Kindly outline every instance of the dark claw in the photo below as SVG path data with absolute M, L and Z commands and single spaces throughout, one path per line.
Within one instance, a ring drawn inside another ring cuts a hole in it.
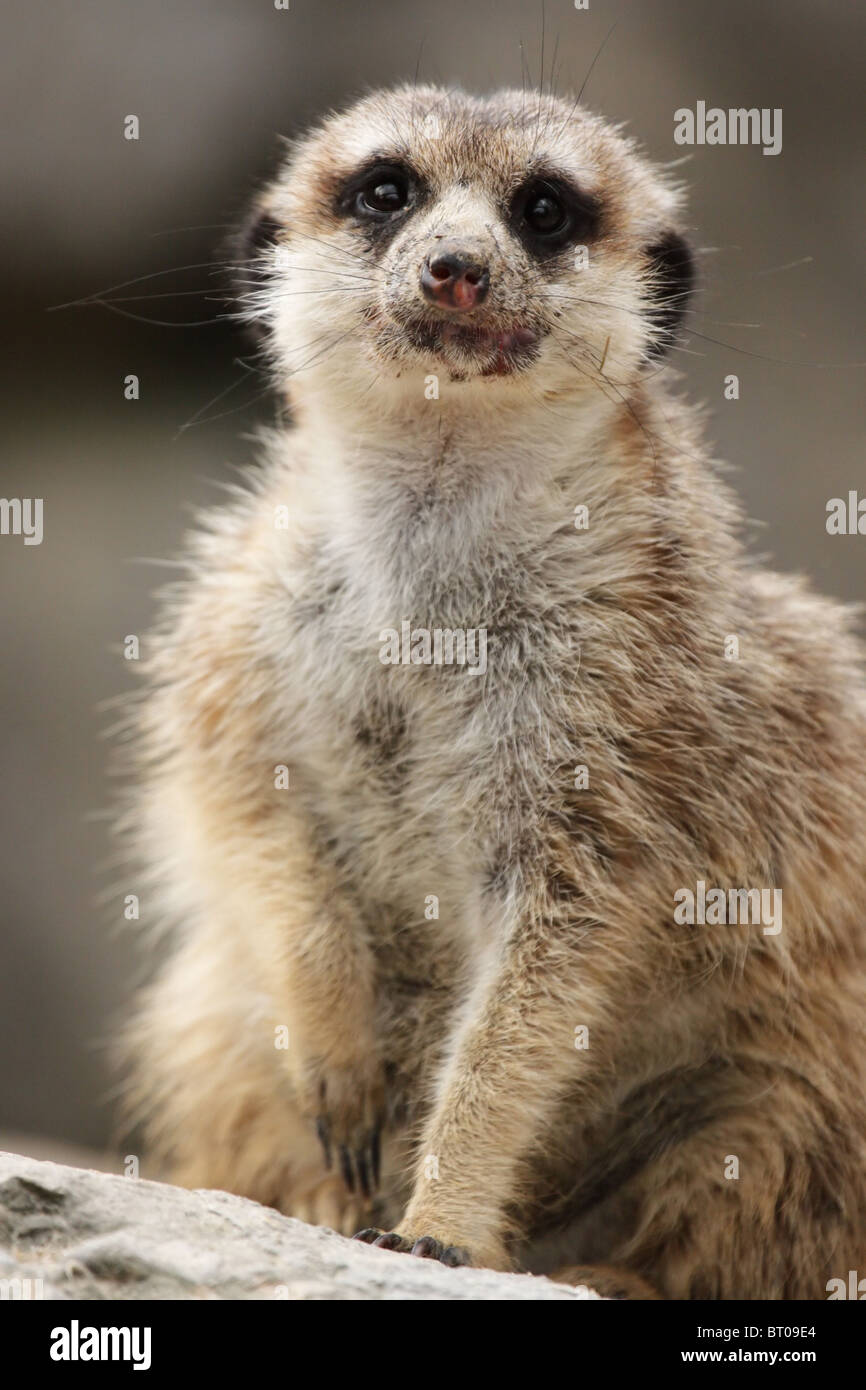
M 340 1158 L 340 1165 L 342 1177 L 349 1192 L 354 1193 L 355 1189 L 355 1181 L 349 1151 L 345 1145 L 341 1145 L 339 1150 Z
M 378 1248 L 404 1252 L 409 1252 L 411 1248 L 410 1242 L 396 1232 L 390 1232 L 380 1236 L 374 1243 Z
M 453 1246 L 443 1247 L 440 1242 L 429 1236 L 422 1237 L 412 1243 L 396 1232 L 384 1233 L 375 1228 L 366 1228 L 356 1234 L 353 1239 L 385 1249 L 409 1253 L 422 1258 L 434 1259 L 449 1267 L 454 1267 L 471 1265 L 471 1257 L 465 1248 Z
M 326 1117 L 321 1116 L 316 1119 L 316 1129 L 317 1135 L 323 1150 L 326 1167 L 330 1170 L 332 1166 L 332 1154 L 330 1140 L 329 1125 Z
M 370 1180 L 366 1154 L 363 1150 L 358 1150 L 355 1155 L 355 1164 L 361 1193 L 365 1198 L 369 1198 L 371 1194 Z
M 352 1240 L 363 1240 L 365 1245 L 378 1245 L 379 1250 L 399 1250 L 406 1251 L 410 1249 L 409 1241 L 405 1240 L 394 1230 L 378 1230 L 373 1226 L 368 1226 L 352 1237 Z
M 425 1236 L 415 1241 L 411 1251 L 413 1255 L 423 1258 L 436 1260 L 446 1266 L 455 1267 L 471 1264 L 471 1259 L 468 1251 L 461 1247 L 450 1246 L 445 1247 L 433 1237 Z
M 414 1244 L 411 1251 L 413 1255 L 423 1258 L 441 1260 L 443 1255 L 443 1247 L 438 1241 L 431 1237 L 427 1236 L 418 1239 Z
M 383 1233 L 378 1228 L 366 1228 L 355 1234 L 352 1238 L 363 1243 L 372 1244 L 381 1237 Z

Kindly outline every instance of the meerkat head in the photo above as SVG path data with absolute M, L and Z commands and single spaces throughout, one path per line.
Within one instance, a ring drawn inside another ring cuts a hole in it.
M 565 99 L 507 91 L 483 100 L 447 89 L 407 88 L 373 94 L 325 123 L 294 146 L 276 180 L 259 201 L 242 242 L 239 260 L 240 312 L 261 328 L 276 375 L 294 400 L 323 382 L 329 393 L 362 393 L 374 410 L 419 387 L 432 373 L 462 393 L 485 393 L 498 403 L 518 392 L 619 392 L 671 345 L 693 283 L 692 258 L 679 229 L 680 193 L 620 133 Z

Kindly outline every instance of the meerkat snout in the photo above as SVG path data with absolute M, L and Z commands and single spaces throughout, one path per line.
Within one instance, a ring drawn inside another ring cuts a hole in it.
M 473 309 L 485 300 L 490 286 L 490 269 L 478 256 L 458 245 L 445 244 L 429 255 L 423 265 L 420 278 L 421 288 L 426 299 L 437 306 L 462 312 Z

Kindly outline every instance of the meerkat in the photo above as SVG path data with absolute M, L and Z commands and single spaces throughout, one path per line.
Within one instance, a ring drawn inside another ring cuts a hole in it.
M 238 253 L 238 312 L 254 326 L 292 423 L 271 431 L 261 468 L 190 539 L 186 577 L 168 594 L 134 728 L 139 770 L 135 833 L 151 875 L 150 908 L 171 926 L 171 946 L 129 1029 L 130 1100 L 160 1171 L 181 1184 L 225 1188 L 386 1248 L 442 1261 L 545 1273 L 635 1298 L 825 1298 L 829 1280 L 866 1267 L 866 703 L 860 650 L 847 611 L 747 558 L 740 507 L 722 482 L 669 361 L 694 282 L 680 189 L 619 131 L 567 99 L 508 90 L 486 100 L 448 89 L 408 87 L 369 95 L 298 141 L 256 206 Z M 691 923 L 679 909 L 690 893 L 718 906 Z M 770 892 L 781 906 L 770 918 L 750 910 Z

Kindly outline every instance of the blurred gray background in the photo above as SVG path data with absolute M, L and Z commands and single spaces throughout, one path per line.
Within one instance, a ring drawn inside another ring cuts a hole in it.
M 137 889 L 111 862 L 106 732 L 115 717 L 100 706 L 136 683 L 119 652 L 124 635 L 146 633 L 163 572 L 138 560 L 175 554 L 193 505 L 217 499 L 215 484 L 254 456 L 249 429 L 272 412 L 261 381 L 237 364 L 248 345 L 221 317 L 212 267 L 223 232 L 275 161 L 277 139 L 365 87 L 414 77 L 481 89 L 521 82 L 521 51 L 535 84 L 541 75 L 541 0 L 295 0 L 282 12 L 269 0 L 5 0 L 0 44 L 2 341 L 6 357 L 0 495 L 45 498 L 45 537 L 41 547 L 0 536 L 4 660 L 0 674 L 0 931 L 0 1141 L 49 1154 L 111 1143 L 110 1028 L 141 969 L 137 923 L 123 923 L 123 894 Z M 658 161 L 676 159 L 673 112 L 696 104 L 784 108 L 784 146 L 775 159 L 754 148 L 698 148 L 682 172 L 692 189 L 691 218 L 705 277 L 692 337 L 678 358 L 692 395 L 710 406 L 712 435 L 757 526 L 752 543 L 783 568 L 807 571 L 822 590 L 852 601 L 862 596 L 866 538 L 826 535 L 825 502 L 865 482 L 861 369 L 783 364 L 856 362 L 865 359 L 862 103 L 865 13 L 845 0 L 641 0 L 641 4 L 545 0 L 545 79 L 563 91 L 578 90 L 604 37 L 617 21 L 585 91 L 585 103 L 631 128 Z M 146 275 L 115 295 L 159 297 L 46 311 Z M 723 400 L 723 377 L 739 374 L 740 401 Z M 124 401 L 123 378 L 140 375 L 141 400 Z M 127 114 L 140 117 L 139 142 L 122 138 Z

